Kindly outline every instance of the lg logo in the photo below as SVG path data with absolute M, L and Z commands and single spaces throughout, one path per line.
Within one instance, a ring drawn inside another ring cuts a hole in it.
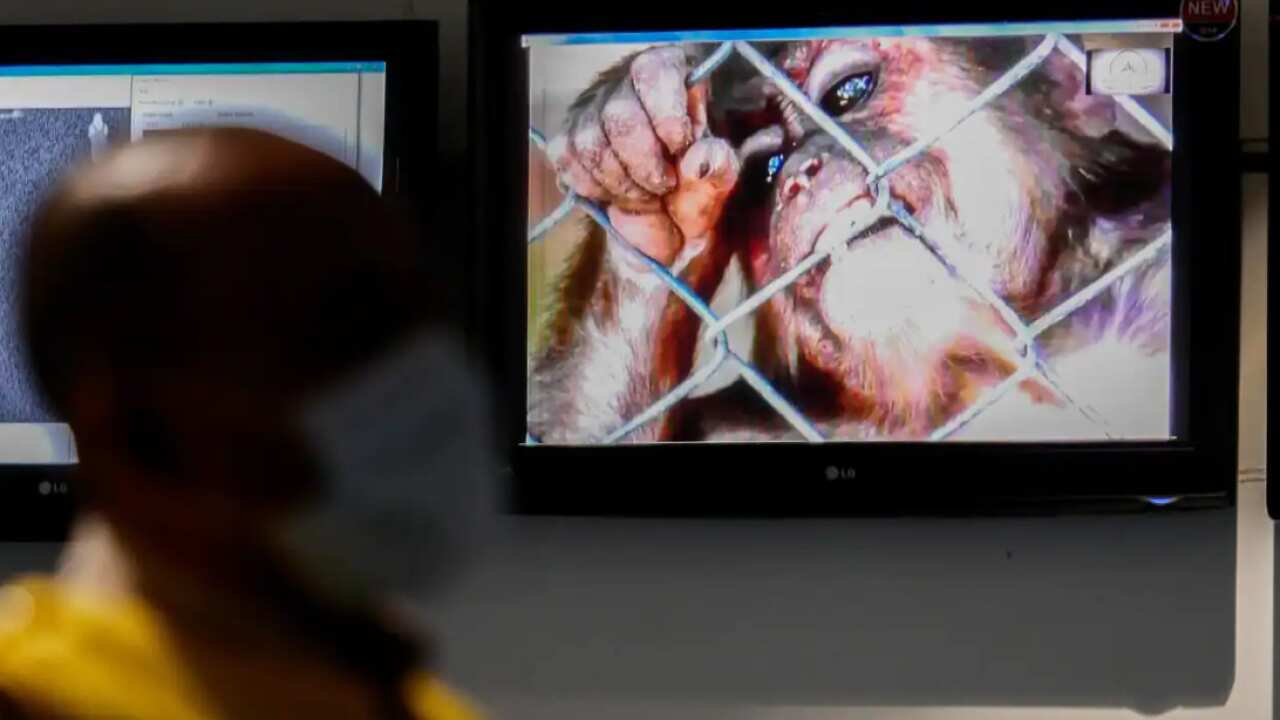
M 63 482 L 56 482 L 42 481 L 38 487 L 38 491 L 42 496 L 57 495 L 66 495 L 69 490 L 67 483 Z
M 835 466 L 829 466 L 826 471 L 826 478 L 828 481 L 847 480 L 853 480 L 857 478 L 857 471 L 853 468 L 842 468 Z

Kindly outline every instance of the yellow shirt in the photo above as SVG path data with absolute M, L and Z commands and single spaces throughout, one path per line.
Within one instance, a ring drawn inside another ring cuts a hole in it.
M 251 651 L 175 634 L 141 601 L 113 602 L 98 601 L 72 594 L 50 580 L 32 578 L 0 588 L 0 715 L 6 697 L 31 717 L 76 720 L 281 720 L 285 718 L 376 720 L 376 705 L 368 692 L 326 668 L 299 658 L 260 657 Z M 439 681 L 424 675 L 412 678 L 405 690 L 408 706 L 419 720 L 477 720 L 478 715 Z

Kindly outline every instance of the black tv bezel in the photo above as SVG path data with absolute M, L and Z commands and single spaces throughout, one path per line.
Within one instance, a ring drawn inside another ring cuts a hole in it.
M 1179 17 L 1179 0 L 1120 0 L 1101 6 L 1057 0 L 1036 3 L 976 2 L 958 5 L 909 0 L 871 6 L 755 7 L 748 12 L 720 0 L 656 10 L 624 19 L 580 0 L 532 8 L 474 0 L 470 17 L 472 114 L 476 240 L 470 260 L 475 340 L 494 366 L 501 402 L 497 441 L 510 467 L 512 510 L 536 514 L 740 516 L 835 516 L 916 513 L 961 513 L 1016 508 L 1136 506 L 1151 498 L 1178 498 L 1184 506 L 1234 502 L 1237 464 L 1241 227 L 1239 136 L 1239 29 L 1218 42 L 1202 42 L 1183 35 L 1175 40 L 1175 288 L 1195 288 L 1174 299 L 1175 383 L 1186 390 L 1174 397 L 1174 412 L 1186 433 L 1171 443 L 969 444 L 680 444 L 604 447 L 525 447 L 526 380 L 527 74 L 519 39 L 525 33 L 869 25 Z M 826 479 L 833 466 L 843 479 Z
M 435 180 L 433 161 L 437 144 L 438 22 L 429 20 L 245 23 L 185 23 L 0 26 L 0 65 L 39 65 L 348 61 L 385 61 L 387 65 L 384 195 L 416 204 L 429 197 Z
M 435 20 L 383 20 L 377 21 L 266 22 L 254 23 L 167 23 L 0 26 L 0 65 L 27 65 L 367 61 L 386 61 L 386 115 L 383 195 L 418 221 L 425 219 L 437 189 L 439 30 Z M 0 464 L 0 540 L 28 539 L 56 539 L 63 536 L 76 506 L 75 464 Z

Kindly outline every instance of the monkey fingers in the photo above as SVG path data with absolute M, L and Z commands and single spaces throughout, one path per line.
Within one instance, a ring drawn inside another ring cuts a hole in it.
M 578 115 L 570 135 L 571 147 L 577 159 L 592 175 L 598 184 L 610 193 L 614 202 L 639 202 L 652 201 L 653 197 L 630 178 L 610 144 L 603 127 L 598 104 Z
M 688 73 L 688 66 L 684 51 L 680 47 L 669 46 L 648 50 L 637 56 L 631 66 L 631 76 L 635 91 L 648 115 L 656 133 L 672 156 L 678 157 L 693 143 L 695 136 L 689 110 L 690 98 L 685 86 L 685 79 Z
M 646 190 L 657 195 L 666 195 L 678 185 L 676 171 L 666 159 L 664 148 L 656 135 L 646 112 L 630 82 L 622 82 L 604 106 L 602 113 L 603 127 L 615 153 L 634 181 Z
M 564 184 L 577 195 L 596 201 L 606 201 L 610 194 L 595 180 L 593 175 L 577 161 L 572 152 L 566 135 L 558 135 L 548 142 L 546 151 L 548 157 Z
M 726 140 L 709 137 L 694 144 L 685 155 L 679 166 L 680 184 L 676 191 L 665 199 L 667 211 L 686 238 L 702 237 L 710 232 L 719 220 L 724 206 L 737 181 L 740 167 L 736 152 Z

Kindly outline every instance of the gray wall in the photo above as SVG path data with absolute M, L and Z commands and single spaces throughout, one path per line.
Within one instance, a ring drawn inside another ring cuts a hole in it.
M 1178 705 L 1217 705 L 1226 701 L 1234 682 L 1236 518 L 1226 511 L 1118 517 L 772 523 L 514 520 L 470 579 L 424 612 L 442 637 L 449 674 L 512 717 L 533 717 L 536 707 L 558 707 L 546 716 L 575 717 L 555 702 L 581 700 L 578 717 L 625 717 L 624 708 L 662 706 L 666 717 L 738 716 L 705 708 L 889 705 L 1123 705 L 1155 710 Z M 371 0 L 203 0 L 178 4 L 168 0 L 47 0 L 0 5 L 0 22 L 41 22 L 438 17 L 444 22 L 443 97 L 462 98 L 465 87 L 465 9 L 462 2 Z M 1262 44 L 1266 3 L 1248 3 L 1244 137 L 1265 135 Z M 1246 397 L 1256 401 L 1264 384 L 1260 307 L 1264 279 L 1254 273 L 1247 292 Z M 1262 412 L 1254 401 L 1245 408 L 1242 467 L 1262 466 Z M 0 548 L 0 573 L 49 561 L 53 547 Z M 441 117 L 443 147 L 460 156 L 466 133 L 465 119 L 452 108 Z M 1261 253 L 1263 183 L 1250 183 L 1250 243 Z

